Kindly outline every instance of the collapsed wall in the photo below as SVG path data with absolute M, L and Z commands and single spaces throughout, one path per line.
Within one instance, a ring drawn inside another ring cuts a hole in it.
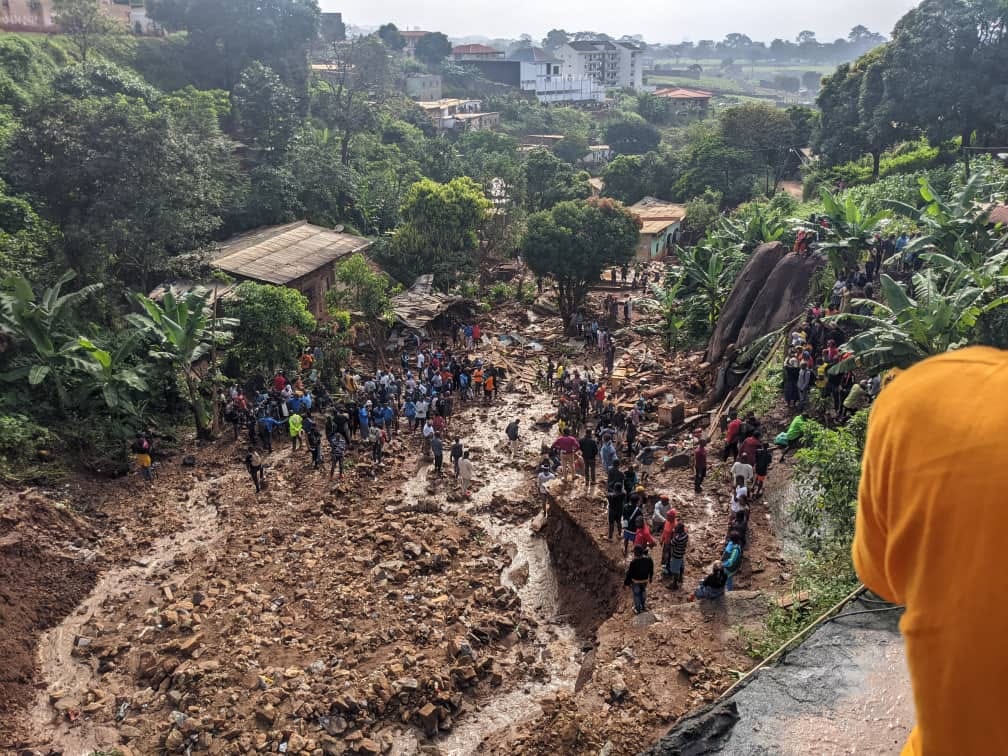
M 567 502 L 551 497 L 543 530 L 558 579 L 560 603 L 557 610 L 582 636 L 589 637 L 615 612 L 622 584 L 624 566 L 614 561 L 612 557 L 601 552 L 591 537 L 566 509 Z

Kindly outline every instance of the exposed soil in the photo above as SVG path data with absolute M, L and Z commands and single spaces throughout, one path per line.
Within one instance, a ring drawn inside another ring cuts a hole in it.
M 606 541 L 603 492 L 556 481 L 545 521 L 531 478 L 541 444 L 553 441 L 554 430 L 532 423 L 552 411 L 551 400 L 531 386 L 537 362 L 547 353 L 576 355 L 576 364 L 597 364 L 597 358 L 563 337 L 558 319 L 510 306 L 487 319 L 484 352 L 509 366 L 509 379 L 497 405 L 461 407 L 448 432 L 462 436 L 476 467 L 475 491 L 465 499 L 420 456 L 418 436 L 401 436 L 388 444 L 385 467 L 375 468 L 360 449 L 342 481 L 311 469 L 306 453 L 278 445 L 268 461 L 268 488 L 257 497 L 241 464 L 245 447 L 225 439 L 205 447 L 190 443 L 160 465 L 153 488 L 137 480 L 83 481 L 58 496 L 49 491 L 6 505 L 0 525 L 5 584 L 0 589 L 4 622 L 19 622 L 0 641 L 0 660 L 14 659 L 12 680 L 3 679 L 4 733 L 0 746 L 73 755 L 116 747 L 127 755 L 159 752 L 351 754 L 590 753 L 611 742 L 611 753 L 631 753 L 655 740 L 675 719 L 716 696 L 749 662 L 738 628 L 757 625 L 767 609 L 764 593 L 783 592 L 787 582 L 769 512 L 757 502 L 745 564 L 730 599 L 713 607 L 687 603 L 688 590 L 672 591 L 657 578 L 648 595 L 653 617 L 634 618 L 621 584 L 626 562 L 620 546 Z M 713 469 L 706 494 L 694 497 L 688 471 L 669 467 L 651 485 L 672 496 L 691 533 L 685 588 L 692 588 L 723 546 L 727 520 L 727 480 Z M 624 400 L 648 389 L 686 405 L 685 416 L 698 416 L 705 388 L 697 354 L 664 360 L 647 341 L 624 331 L 625 354 L 616 369 Z M 512 460 L 503 446 L 505 424 L 521 419 L 523 452 Z M 644 438 L 671 440 L 653 419 L 643 427 Z M 189 452 L 197 457 L 195 468 L 180 464 Z

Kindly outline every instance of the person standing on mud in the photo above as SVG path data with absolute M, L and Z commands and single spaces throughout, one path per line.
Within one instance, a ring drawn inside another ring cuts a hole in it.
M 614 466 L 609 472 L 607 486 L 608 518 L 608 540 L 612 540 L 614 531 L 620 533 L 622 529 L 621 522 L 624 507 L 626 503 L 626 494 L 622 474 L 618 466 Z
M 263 461 L 257 450 L 253 449 L 246 455 L 245 462 L 246 468 L 252 478 L 254 485 L 256 494 L 261 493 L 261 488 L 264 481 L 264 472 Z
M 565 434 L 554 440 L 552 447 L 561 453 L 561 475 L 566 480 L 573 480 L 574 476 L 574 455 L 580 448 L 578 440 L 572 436 Z
M 629 564 L 624 583 L 624 587 L 631 587 L 633 593 L 634 613 L 639 614 L 646 611 L 646 589 L 648 584 L 653 581 L 654 563 L 643 546 L 634 546 L 634 557 Z
M 462 458 L 464 452 L 462 443 L 460 438 L 456 437 L 450 449 L 450 458 L 452 462 L 454 475 L 456 479 L 459 477 L 459 462 Z
M 585 484 L 587 488 L 595 485 L 596 481 L 596 467 L 599 450 L 598 444 L 592 436 L 591 432 L 586 428 L 584 434 L 579 443 L 584 465 Z
M 438 477 L 443 476 L 443 444 L 441 440 L 437 435 L 432 433 L 430 437 L 430 448 L 434 461 L 434 470 Z
M 511 459 L 515 456 L 518 451 L 519 445 L 519 421 L 515 419 L 506 427 L 505 431 Z
M 303 427 L 301 416 L 297 413 L 292 413 L 288 418 L 288 431 L 291 439 L 292 447 L 292 452 L 296 452 L 301 443 L 301 435 Z
M 467 450 L 459 461 L 459 486 L 463 496 L 468 497 L 474 473 L 473 465 L 469 457 L 469 453 Z
M 706 475 L 707 469 L 707 465 L 706 440 L 701 438 L 692 456 L 692 465 L 694 473 L 694 487 L 696 495 L 702 492 L 701 487 Z

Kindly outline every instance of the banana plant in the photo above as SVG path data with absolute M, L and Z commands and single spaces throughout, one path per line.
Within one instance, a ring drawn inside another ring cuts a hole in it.
M 228 343 L 233 335 L 227 329 L 239 325 L 237 318 L 213 318 L 210 306 L 211 291 L 198 286 L 177 299 L 169 289 L 160 303 L 142 294 L 135 294 L 133 299 L 143 310 L 143 314 L 131 314 L 126 318 L 154 341 L 148 353 L 152 358 L 163 361 L 183 376 L 198 435 L 203 439 L 211 436 L 209 410 L 199 393 L 200 378 L 193 367 L 210 353 L 214 347 Z
M 920 209 L 907 203 L 890 201 L 885 204 L 894 211 L 916 221 L 923 233 L 908 244 L 905 253 L 920 254 L 936 251 L 970 266 L 978 267 L 989 257 L 1008 248 L 1008 234 L 1004 228 L 992 226 L 990 222 L 990 198 L 1000 184 L 988 173 L 979 171 L 973 175 L 962 188 L 944 198 L 935 191 L 925 177 L 919 179 L 919 191 L 924 204 Z
M 79 404 L 83 406 L 93 401 L 96 396 L 100 396 L 108 410 L 136 417 L 139 413 L 139 406 L 135 399 L 136 395 L 143 395 L 148 389 L 142 369 L 127 365 L 127 359 L 136 347 L 141 334 L 133 332 L 113 351 L 102 349 L 87 337 L 78 337 L 77 344 L 86 358 L 82 365 L 84 377 L 79 388 Z
M 35 387 L 52 384 L 61 413 L 65 413 L 69 401 L 68 386 L 73 371 L 84 366 L 84 361 L 80 357 L 76 340 L 69 337 L 63 330 L 74 308 L 103 287 L 99 284 L 89 285 L 65 295 L 61 289 L 75 277 L 74 271 L 67 271 L 55 284 L 37 295 L 30 283 L 20 275 L 5 280 L 0 291 L 0 329 L 27 348 L 19 364 L 12 370 L 0 375 L 0 380 L 10 383 L 19 383 L 27 379 L 28 386 Z
M 861 258 L 872 246 L 873 240 L 882 220 L 888 215 L 885 210 L 873 214 L 869 213 L 866 202 L 858 206 L 850 196 L 843 202 L 824 188 L 821 193 L 826 215 L 830 220 L 829 241 L 817 244 L 817 249 L 826 252 L 832 268 L 837 278 L 842 278 L 860 262 Z
M 855 299 L 854 305 L 870 305 L 875 308 L 872 315 L 846 313 L 828 318 L 829 323 L 851 323 L 863 329 L 840 348 L 853 354 L 832 368 L 831 372 L 845 372 L 859 366 L 873 370 L 882 370 L 892 367 L 905 368 L 928 357 L 961 347 L 971 342 L 978 318 L 983 314 L 1008 304 L 1008 296 L 990 297 L 990 291 L 964 279 L 942 281 L 943 276 L 937 271 L 929 268 L 913 276 L 913 297 L 888 275 L 883 274 L 879 280 L 884 303 Z

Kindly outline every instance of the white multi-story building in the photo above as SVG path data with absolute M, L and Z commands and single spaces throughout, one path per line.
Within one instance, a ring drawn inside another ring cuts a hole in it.
M 562 73 L 566 76 L 577 77 L 590 77 L 599 85 L 606 88 L 627 88 L 639 91 L 643 88 L 642 63 L 642 54 L 640 48 L 633 44 L 625 42 L 616 42 L 599 39 L 570 42 L 556 49 L 555 56 L 563 61 Z
M 589 76 L 569 74 L 564 71 L 564 61 L 548 51 L 533 47 L 516 50 L 508 60 L 519 62 L 519 86 L 523 91 L 534 92 L 541 103 L 576 102 L 602 102 L 605 98 L 605 89 Z

